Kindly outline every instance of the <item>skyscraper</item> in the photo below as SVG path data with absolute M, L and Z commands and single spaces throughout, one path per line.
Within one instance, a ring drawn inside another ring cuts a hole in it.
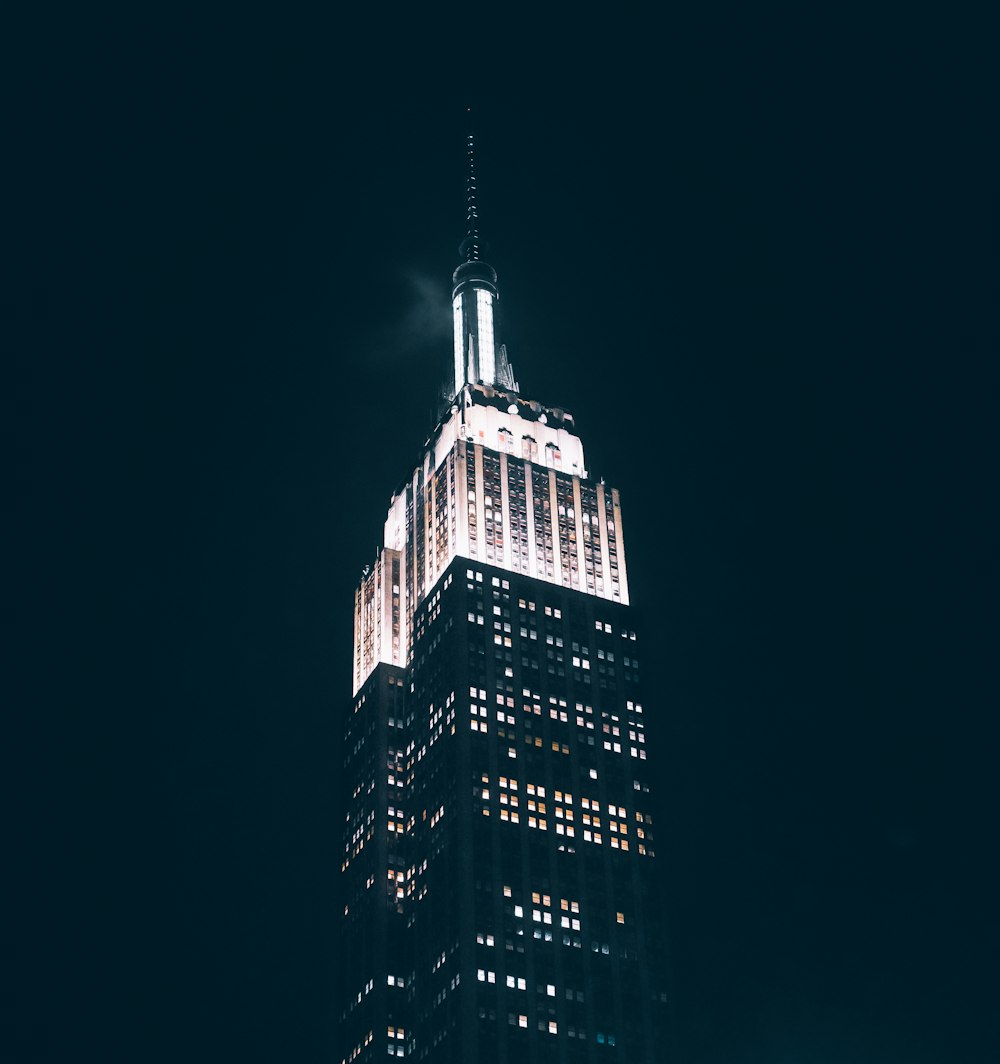
M 590 476 L 572 414 L 523 397 L 495 325 L 497 272 L 482 259 L 472 136 L 468 138 L 467 231 L 453 279 L 454 350 L 445 404 L 416 467 L 391 498 L 382 548 L 356 589 L 352 698 L 345 728 L 345 768 L 350 797 L 344 832 L 345 918 L 349 974 L 342 1019 L 343 1062 L 405 1057 L 434 1064 L 508 1064 L 518 1060 L 657 1062 L 667 1059 L 661 900 L 653 885 L 655 849 L 641 679 L 646 657 L 631 614 L 619 491 Z

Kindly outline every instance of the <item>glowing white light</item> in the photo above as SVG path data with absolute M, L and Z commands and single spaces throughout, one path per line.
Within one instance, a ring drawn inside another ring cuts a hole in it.
M 465 365 L 462 320 L 461 297 L 457 296 L 453 301 L 454 345 L 455 389 L 456 393 L 463 387 L 465 375 Z
M 481 289 L 476 289 L 479 351 L 479 375 L 481 380 L 490 384 L 495 383 L 495 348 L 493 324 L 492 299 L 491 295 L 488 291 Z

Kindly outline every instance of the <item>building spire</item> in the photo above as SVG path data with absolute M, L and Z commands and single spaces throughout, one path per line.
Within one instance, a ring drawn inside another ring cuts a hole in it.
M 479 261 L 481 248 L 478 218 L 474 149 L 474 133 L 470 127 L 466 140 L 467 164 L 466 199 L 466 235 L 460 247 L 460 252 L 465 262 Z M 467 108 L 467 112 L 471 127 L 471 108 Z
M 479 231 L 474 133 L 470 129 L 466 136 L 467 173 L 466 184 L 466 235 L 459 248 L 462 261 L 453 274 L 454 358 L 453 397 L 466 385 L 481 384 L 516 392 L 518 388 L 503 344 L 498 344 L 495 332 L 495 308 L 499 298 L 496 286 L 497 276 L 495 270 L 481 258 L 486 248 Z M 471 106 L 467 111 L 467 117 L 471 123 Z

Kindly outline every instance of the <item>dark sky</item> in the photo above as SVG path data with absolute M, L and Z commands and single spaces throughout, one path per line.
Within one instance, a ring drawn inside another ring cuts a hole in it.
M 449 281 L 462 235 L 464 110 L 476 109 L 482 225 L 500 281 L 503 335 L 524 393 L 575 412 L 593 470 L 621 488 L 633 596 L 647 644 L 651 744 L 659 763 L 661 905 L 671 931 L 677 1056 L 682 1064 L 885 1064 L 995 1060 L 997 925 L 986 873 L 995 844 L 984 666 L 995 605 L 979 555 L 994 489 L 995 346 L 981 320 L 995 293 L 992 148 L 998 121 L 987 29 L 964 17 L 865 6 L 820 14 L 787 6 L 700 5 L 655 14 L 516 11 L 347 15 L 331 5 L 327 14 L 237 9 L 62 13 L 23 38 L 30 55 L 12 96 L 19 139 L 7 165 L 26 177 L 15 271 L 35 282 L 22 350 L 38 402 L 14 405 L 21 503 L 13 509 L 29 591 L 10 651 L 24 683 L 28 782 L 16 807 L 18 857 L 37 914 L 19 985 L 29 1000 L 26 1061 L 334 1061 L 340 885 L 340 720 L 349 699 L 353 584 L 378 543 L 389 495 L 415 461 L 450 354 Z

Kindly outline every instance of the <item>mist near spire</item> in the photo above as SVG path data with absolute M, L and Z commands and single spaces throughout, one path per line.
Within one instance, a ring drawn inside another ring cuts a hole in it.
M 399 273 L 395 285 L 387 286 L 386 315 L 374 324 L 361 343 L 364 356 L 377 366 L 393 368 L 420 358 L 425 363 L 428 382 L 434 382 L 447 369 L 451 348 L 453 326 L 448 277 L 436 277 L 422 269 L 410 268 Z
M 400 327 L 406 337 L 421 342 L 450 341 L 452 332 L 452 316 L 449 287 L 446 278 L 440 279 L 418 272 L 410 272 L 404 277 L 409 288 L 410 300 Z

